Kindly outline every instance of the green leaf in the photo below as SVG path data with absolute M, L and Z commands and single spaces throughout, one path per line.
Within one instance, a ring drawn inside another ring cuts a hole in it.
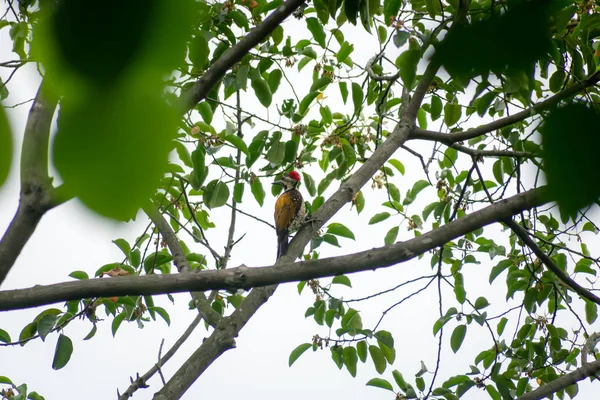
M 389 230 L 384 239 L 385 246 L 386 245 L 390 245 L 396 242 L 397 237 L 399 232 L 399 228 L 400 227 L 396 226 Z
M 467 328 L 467 326 L 463 324 L 456 326 L 451 336 L 451 348 L 454 353 L 456 353 L 460 348 L 462 344 L 466 334 Z
M 264 203 L 264 201 L 266 194 L 263 187 L 262 183 L 258 177 L 257 178 L 256 177 L 251 185 L 251 191 L 254 197 L 260 206 L 262 207 Z
M 298 358 L 307 350 L 312 347 L 312 344 L 308 343 L 304 343 L 295 348 L 291 353 L 289 357 L 289 366 L 291 367 Z
M 309 90 L 309 92 L 321 91 L 331 83 L 331 78 L 327 77 L 322 77 L 317 79 L 316 79 L 311 86 Z
M 285 157 L 286 151 L 286 144 L 280 141 L 275 141 L 277 142 L 272 143 L 270 148 L 265 157 L 268 161 L 275 165 L 279 165 L 283 163 Z
M 566 72 L 562 69 L 560 68 L 552 74 L 549 80 L 549 87 L 551 91 L 555 93 L 559 92 L 562 88 L 566 77 Z
M 442 10 L 441 9 L 441 5 L 439 1 L 440 0 L 426 0 L 425 2 L 426 8 L 428 13 L 431 18 L 435 18 L 435 16 L 437 16 L 441 15 Z
M 213 111 L 209 103 L 205 101 L 200 103 L 196 107 L 202 117 L 203 120 L 206 124 L 210 125 L 212 121 L 213 117 Z
M 200 34 L 192 39 L 189 45 L 189 56 L 190 60 L 194 66 L 198 70 L 203 70 L 208 63 L 208 59 L 210 51 L 209 48 L 208 43 L 204 35 Z
M 0 384 L 3 384 L 14 385 L 13 383 L 8 377 L 4 376 L 0 376 Z
M 392 385 L 387 380 L 380 378 L 373 378 L 367 382 L 366 386 L 372 386 L 388 390 L 393 392 L 394 390 Z
M 348 94 L 347 83 L 342 81 L 338 82 L 340 93 L 342 97 L 343 103 L 346 104 L 348 96 Z
M 324 241 L 327 243 L 337 247 L 341 247 L 339 244 L 339 243 L 336 236 L 329 234 L 324 234 L 322 237 L 323 241 Z
M 125 311 L 124 311 L 120 313 L 113 319 L 111 326 L 111 330 L 113 337 L 115 336 L 117 331 L 124 319 L 125 319 L 126 315 Z
M 496 99 L 496 98 L 498 94 L 495 92 L 489 92 L 485 94 L 481 97 L 482 98 L 477 99 L 476 104 L 477 112 L 480 117 L 483 117 L 494 99 Z
M 332 280 L 332 284 L 341 284 L 350 287 L 352 287 L 350 279 L 347 276 L 343 275 L 336 275 Z
M 128 257 L 131 250 L 129 243 L 124 239 L 120 238 L 120 239 L 113 240 L 113 244 L 114 242 L 124 254 L 124 255 Z
M 400 0 L 384 0 L 383 6 L 384 20 L 384 24 L 388 26 L 390 25 L 398 14 L 402 1 Z
M 165 322 L 166 322 L 169 327 L 170 325 L 170 317 L 167 311 L 164 309 L 160 307 L 152 307 L 151 311 L 155 312 L 162 317 Z
M 63 334 L 60 334 L 57 343 L 53 360 L 52 367 L 54 370 L 58 370 L 64 367 L 69 361 L 73 351 L 73 345 L 71 339 L 67 336 Z
M 36 322 L 32 322 L 25 326 L 20 333 L 19 338 L 19 340 L 21 347 L 24 346 L 28 339 L 32 338 L 37 332 L 37 324 Z
M 259 75 L 251 81 L 251 85 L 255 93 L 255 94 L 259 101 L 263 106 L 268 108 L 271 104 L 272 100 L 272 95 L 271 90 L 267 82 Z
M 381 374 L 385 371 L 387 364 L 384 354 L 380 348 L 374 345 L 370 345 L 369 348 L 369 353 L 373 361 L 376 371 L 380 374 Z
M 360 2 L 359 0 L 344 0 L 344 11 L 348 21 L 354 25 L 356 25 Z
M 225 183 L 218 180 L 214 180 L 207 184 L 203 194 L 203 199 L 206 206 L 211 209 L 220 207 L 226 204 L 230 194 L 229 188 Z
M 314 180 L 311 175 L 309 175 L 304 172 L 302 172 L 303 179 L 304 185 L 305 185 L 310 196 L 313 197 L 317 194 L 315 181 Z
M 356 82 L 352 82 L 352 97 L 354 108 L 354 114 L 355 114 L 359 113 L 360 109 L 361 109 L 364 96 L 361 86 L 357 83 Z
M 247 156 L 249 156 L 249 152 L 248 148 L 244 142 L 239 136 L 231 134 L 231 135 L 226 135 L 225 140 L 229 142 L 239 150 L 245 154 Z
M 455 279 L 454 286 L 454 290 L 455 296 L 457 300 L 460 304 L 464 303 L 466 299 L 466 292 L 464 286 L 464 278 L 462 274 L 460 273 L 456 273 L 454 277 Z
M 56 322 L 58 318 L 57 315 L 52 314 L 48 314 L 41 317 L 37 323 L 37 330 L 42 340 L 45 341 L 46 336 L 50 333 L 55 326 Z
M 487 307 L 490 305 L 488 301 L 485 297 L 478 297 L 474 303 L 475 309 L 479 310 Z
M 92 328 L 88 334 L 82 339 L 84 340 L 88 340 L 94 337 L 97 331 L 97 326 L 95 323 Z
M 600 112 L 594 106 L 575 101 L 561 106 L 552 107 L 539 128 L 542 138 L 542 146 L 544 150 L 544 162 L 549 192 L 558 203 L 561 214 L 572 215 L 580 209 L 594 203 L 600 196 L 600 185 L 597 179 L 598 162 L 597 151 L 600 146 L 600 137 L 596 135 L 590 135 L 589 132 L 594 132 L 600 124 Z M 565 128 L 569 133 L 568 137 L 564 137 Z M 573 125 L 574 120 L 577 124 Z
M 11 130 L 3 107 L 0 104 L 0 187 L 3 185 L 7 178 L 11 167 L 13 151 L 12 138 Z M 0 80 L 0 86 L 4 85 Z
M 406 390 L 408 386 L 402 375 L 398 370 L 394 370 L 392 373 L 394 379 L 401 390 L 406 391 Z
M 354 45 L 349 43 L 346 40 L 341 46 L 339 51 L 336 54 L 336 58 L 339 63 L 343 63 L 349 56 L 354 50 Z
M 384 330 L 380 330 L 376 332 L 375 331 L 374 335 L 378 340 L 379 341 L 390 349 L 394 349 L 394 340 L 390 332 Z
M 363 363 L 366 362 L 367 356 L 367 344 L 365 340 L 362 340 L 357 343 L 356 347 L 357 349 L 357 353 L 359 358 Z
M 322 48 L 326 48 L 326 36 L 322 25 L 317 18 L 310 17 L 312 18 L 306 18 L 307 26 L 312 35 L 314 39 Z
M 352 377 L 356 377 L 358 357 L 357 355 L 357 351 L 354 347 L 348 346 L 343 349 L 343 361 Z
M 328 225 L 327 233 L 328 233 L 339 236 L 345 237 L 350 239 L 355 240 L 355 237 L 352 231 L 342 224 L 340 223 L 332 223 Z
M 274 70 L 270 72 L 268 79 L 268 85 L 270 89 L 271 93 L 276 93 L 277 90 L 280 85 L 281 80 L 283 76 L 282 70 L 278 69 L 274 69 Z
M 404 84 L 408 88 L 412 88 L 412 86 L 416 76 L 417 66 L 421 56 L 419 50 L 406 50 L 398 57 L 396 61 L 396 65 L 399 69 L 400 76 Z
M 415 198 L 419 192 L 420 193 L 424 188 L 431 186 L 429 182 L 425 180 L 418 180 L 413 186 L 413 187 L 410 192 L 412 197 Z
M 375 215 L 370 219 L 369 224 L 370 225 L 378 223 L 383 221 L 390 217 L 392 215 L 388 212 L 383 212 Z
M 121 220 L 134 218 L 138 210 L 156 191 L 169 167 L 169 155 L 180 118 L 178 112 L 164 101 L 162 90 L 154 90 L 151 84 L 147 87 L 133 79 L 127 84 L 112 88 L 107 93 L 101 88 L 87 90 L 85 97 L 75 101 L 65 96 L 62 100 L 58 128 L 52 148 L 54 165 L 71 195 L 76 196 L 89 208 L 102 215 Z
M 305 115 L 309 107 L 315 98 L 319 95 L 318 91 L 314 92 L 309 93 L 301 100 L 298 113 L 303 116 Z
M 449 102 L 444 105 L 444 120 L 445 124 L 449 127 L 454 125 L 460 120 L 462 113 L 462 109 L 460 105 L 452 102 Z
M 11 342 L 11 338 L 8 332 L 2 329 L 0 329 L 0 342 L 9 343 Z
M 87 273 L 83 271 L 74 271 L 69 274 L 70 277 L 81 280 L 84 279 L 88 279 L 89 277 Z
M 598 315 L 596 302 L 594 303 L 588 300 L 585 300 L 585 309 L 586 321 L 590 324 L 591 324 L 596 321 Z
M 437 96 L 433 95 L 431 98 L 430 112 L 432 121 L 434 121 L 438 119 L 441 115 L 443 106 L 441 99 Z
M 194 189 L 198 190 L 204 182 L 208 173 L 205 163 L 205 150 L 203 147 L 199 147 L 191 153 L 191 161 L 192 159 L 194 178 L 193 183 Z
M 245 187 L 245 183 L 243 182 L 239 182 L 234 185 L 234 191 L 233 198 L 236 203 L 242 203 L 243 196 Z
M 399 174 L 404 175 L 405 173 L 405 168 L 404 166 L 399 160 L 395 159 L 391 159 L 387 161 L 401 173 Z
M 419 108 L 418 112 L 417 113 L 417 120 L 419 128 L 424 129 L 424 130 L 427 129 L 427 118 L 425 110 L 423 108 Z
M 349 327 L 355 329 L 362 329 L 362 320 L 357 310 L 351 308 L 346 312 L 342 318 L 341 322 L 341 326 L 344 328 L 345 327 Z

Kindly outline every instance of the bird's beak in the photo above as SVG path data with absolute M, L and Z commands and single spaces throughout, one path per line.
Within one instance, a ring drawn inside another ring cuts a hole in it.
M 276 181 L 272 182 L 272 185 L 279 185 L 283 186 L 283 183 L 280 179 L 279 181 Z

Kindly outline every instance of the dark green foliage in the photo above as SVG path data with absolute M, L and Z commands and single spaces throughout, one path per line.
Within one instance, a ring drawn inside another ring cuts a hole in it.
M 530 73 L 535 63 L 549 52 L 551 44 L 550 25 L 550 2 L 541 0 L 530 1 L 510 0 L 505 12 L 496 11 L 486 18 L 467 24 L 456 26 L 437 47 L 434 57 L 452 76 L 466 80 L 481 75 L 486 75 L 491 72 L 499 74 L 514 74 L 518 69 Z
M 598 132 L 600 125 L 600 112 L 591 104 L 579 101 L 575 101 L 552 109 L 545 118 L 540 128 L 544 153 L 544 165 L 549 187 L 562 210 L 568 215 L 573 215 L 576 211 L 593 203 L 600 198 L 600 182 L 598 178 L 598 172 L 600 168 L 600 136 Z

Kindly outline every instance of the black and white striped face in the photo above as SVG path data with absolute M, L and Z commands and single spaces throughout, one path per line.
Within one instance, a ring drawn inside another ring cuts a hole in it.
M 299 181 L 296 180 L 290 177 L 291 176 L 284 175 L 281 179 L 280 181 L 273 182 L 273 184 L 278 184 L 282 186 L 283 187 L 285 191 L 291 190 L 296 188 L 299 182 Z

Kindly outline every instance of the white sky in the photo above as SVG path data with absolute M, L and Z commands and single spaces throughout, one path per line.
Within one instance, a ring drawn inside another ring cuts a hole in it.
M 328 328 L 317 326 L 311 318 L 305 320 L 304 313 L 315 299 L 308 287 L 299 297 L 294 283 L 280 286 L 273 298 L 256 313 L 237 339 L 237 348 L 224 354 L 202 375 L 183 398 L 223 398 L 302 399 L 309 398 L 346 399 L 393 399 L 393 393 L 364 386 L 368 380 L 377 376 L 370 359 L 364 364 L 359 363 L 357 378 L 352 378 L 346 370 L 339 371 L 331 360 L 329 351 L 307 352 L 289 369 L 287 365 L 289 354 L 298 344 L 311 341 L 312 335 L 328 336 Z M 135 323 L 121 325 L 116 337 L 112 337 L 109 320 L 99 308 L 98 317 L 106 319 L 98 324 L 98 334 L 90 341 L 81 341 L 91 328 L 90 321 L 75 320 L 63 331 L 75 342 L 72 358 L 65 368 L 55 372 L 51 367 L 57 334 L 50 334 L 45 341 L 35 340 L 22 347 L 0 347 L 0 375 L 8 376 L 17 385 L 27 382 L 30 391 L 36 391 L 48 399 L 85 397 L 90 400 L 110 398 L 128 387 L 130 376 L 145 373 L 156 361 L 161 340 L 165 339 L 164 354 L 195 317 L 195 311 L 187 310 L 189 295 L 179 294 L 173 307 L 164 295 L 158 302 L 169 311 L 172 323 L 169 328 L 161 319 L 139 330 Z M 142 213 L 134 223 L 115 223 L 92 215 L 75 200 L 47 213 L 3 285 L 3 290 L 71 280 L 67 275 L 74 270 L 85 270 L 91 275 L 102 265 L 120 260 L 123 255 L 110 240 L 122 237 L 131 242 L 144 230 L 146 219 Z M 392 383 L 391 371 L 398 368 L 414 386 L 414 374 L 419 370 L 421 359 L 433 371 L 438 340 L 432 336 L 432 326 L 437 317 L 437 294 L 433 284 L 424 294 L 410 300 L 387 315 L 381 327 L 392 332 L 395 338 L 397 355 L 395 364 L 382 375 Z M 384 234 L 401 220 L 396 217 L 380 224 L 370 226 L 366 223 L 375 213 L 383 211 L 379 205 L 384 199 L 383 192 L 366 189 L 367 206 L 359 218 L 346 206 L 332 221 L 344 223 L 353 230 L 357 238 L 356 243 L 340 237 L 341 250 L 324 244 L 319 249 L 322 257 L 348 253 L 383 245 Z M 267 226 L 240 215 L 235 238 L 248 233 L 234 250 L 229 267 L 244 263 L 249 266 L 271 265 L 275 256 L 275 235 Z M 345 299 L 356 298 L 389 288 L 408 279 L 431 273 L 427 256 L 421 261 L 414 261 L 383 270 L 351 276 L 354 289 L 335 288 Z M 484 329 L 470 324 L 463 348 L 455 356 L 449 349 L 449 338 L 456 321 L 446 325 L 440 383 L 451 376 L 466 371 L 476 355 L 492 345 Z M 479 265 L 468 264 L 463 270 L 470 300 L 485 295 L 493 305 L 487 310 L 490 316 L 507 308 L 504 302 L 504 275 L 497 279 L 498 287 L 492 290 L 487 281 L 490 269 L 499 259 L 491 261 L 485 261 Z M 372 327 L 387 307 L 421 287 L 423 281 L 369 302 L 354 304 L 362 313 L 364 327 Z M 19 69 L 9 86 L 11 94 L 5 105 L 11 105 L 32 98 L 40 81 L 33 65 Z M 10 222 L 18 202 L 18 148 L 9 180 L 0 190 L 0 233 Z M 22 328 L 44 308 L 0 313 L 0 325 L 16 341 Z M 203 326 L 199 326 L 189 340 L 162 370 L 167 380 L 208 335 Z M 416 180 L 425 178 L 419 161 L 401 150 L 396 156 L 406 165 L 407 176 L 391 178 L 404 195 Z M 211 213 L 218 227 L 210 231 L 211 245 L 222 250 L 226 238 L 230 212 L 224 207 Z M 264 182 L 267 195 L 264 207 L 259 208 L 247 187 L 240 209 L 267 220 L 271 219 L 274 200 Z M 17 148 L 20 143 L 30 104 L 9 111 Z M 355 43 L 354 60 L 365 60 L 371 57 L 376 38 L 363 35 Z M 7 28 L 0 31 L 0 60 L 14 59 Z M 136 392 L 135 399 L 149 399 L 162 386 L 156 374 L 149 382 L 150 388 Z M 445 290 L 444 310 L 457 305 L 452 292 Z M 330 98 L 332 110 L 337 106 L 337 88 L 333 85 L 325 94 Z M 487 398 L 473 387 L 465 399 Z M 400 230 L 399 240 L 412 238 L 404 223 Z M 411 205 L 410 215 L 420 213 L 424 202 Z M 435 194 L 433 187 L 423 191 L 431 202 Z M 251 104 L 251 92 L 245 95 L 244 105 Z M 206 253 L 197 244 L 189 244 L 196 251 Z M 296 89 L 300 97 L 304 96 L 305 86 Z M 331 194 L 338 186 L 334 182 L 326 194 Z M 247 138 L 256 133 L 245 127 Z M 5 79 L 9 71 L 2 69 L 0 75 Z M 310 63 L 302 72 L 308 74 L 312 67 Z M 256 112 L 265 117 L 264 109 L 256 108 Z M 345 113 L 352 113 L 350 100 Z M 580 390 L 581 398 L 586 398 L 585 391 Z M 308 171 L 316 172 L 317 165 Z

